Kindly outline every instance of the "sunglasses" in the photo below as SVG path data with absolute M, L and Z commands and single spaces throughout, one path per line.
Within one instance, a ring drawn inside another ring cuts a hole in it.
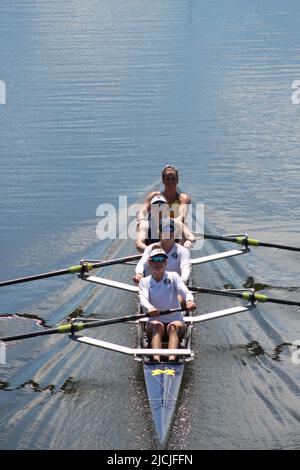
M 151 261 L 157 263 L 162 263 L 166 261 L 166 258 L 162 256 L 155 256 L 151 258 Z

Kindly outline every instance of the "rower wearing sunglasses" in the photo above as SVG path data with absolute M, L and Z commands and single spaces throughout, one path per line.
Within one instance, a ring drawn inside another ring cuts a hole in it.
M 178 243 L 175 242 L 175 221 L 172 219 L 166 218 L 161 221 L 159 228 L 159 244 L 152 244 L 146 247 L 142 257 L 138 263 L 135 270 L 135 275 L 133 278 L 134 282 L 138 283 L 145 275 L 149 275 L 148 258 L 154 246 L 162 248 L 168 256 L 166 268 L 167 271 L 177 272 L 180 276 L 183 282 L 187 283 L 191 273 L 190 254 L 189 250 Z
M 191 198 L 188 194 L 180 193 L 177 188 L 179 178 L 177 169 L 170 165 L 168 165 L 162 169 L 162 181 L 165 187 L 163 192 L 156 191 L 149 193 L 142 207 L 137 213 L 137 234 L 136 247 L 139 252 L 143 252 L 148 245 L 157 241 L 159 217 L 170 217 L 174 219 L 181 234 L 182 243 L 185 247 L 189 248 L 196 238 L 188 228 L 185 222 Z
M 150 252 L 148 262 L 150 271 L 150 275 L 141 279 L 139 284 L 140 294 L 140 301 L 142 309 L 148 313 L 150 319 L 146 327 L 147 334 L 151 340 L 151 347 L 155 349 L 161 349 L 163 337 L 168 336 L 168 349 L 177 349 L 179 345 L 179 341 L 184 334 L 186 329 L 183 317 L 182 312 L 175 312 L 161 316 L 159 316 L 159 312 L 171 309 L 180 309 L 179 296 L 185 300 L 187 310 L 193 310 L 196 308 L 193 295 L 189 290 L 180 277 L 178 273 L 174 272 L 166 271 L 168 256 L 160 247 L 156 248 L 155 245 Z M 154 354 L 152 359 L 156 362 L 160 362 L 160 356 Z M 176 362 L 176 356 L 169 355 L 169 361 Z

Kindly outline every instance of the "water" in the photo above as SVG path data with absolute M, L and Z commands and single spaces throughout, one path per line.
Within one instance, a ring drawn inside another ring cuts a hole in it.
M 98 241 L 96 208 L 102 203 L 117 204 L 119 195 L 127 195 L 131 203 L 157 183 L 162 167 L 169 162 L 180 168 L 180 186 L 205 204 L 205 215 L 215 232 L 247 232 L 262 240 L 299 246 L 299 143 L 300 105 L 292 104 L 292 82 L 300 78 L 298 34 L 300 19 L 296 1 L 252 1 L 250 6 L 241 1 L 99 1 L 3 1 L 0 6 L 1 78 L 6 84 L 6 105 L 0 105 L 0 175 L 1 255 L 0 280 L 67 267 L 86 257 L 107 256 L 108 243 Z M 196 361 L 189 367 L 174 429 L 169 448 L 299 448 L 299 367 L 291 363 L 291 342 L 300 338 L 296 309 L 262 306 L 258 315 L 228 319 L 203 325 L 195 336 Z M 132 360 L 78 346 L 65 339 L 52 337 L 8 347 L 8 364 L 1 369 L 0 416 L 0 448 L 135 448 L 143 435 L 143 448 L 157 447 L 147 410 L 142 378 L 138 366 L 132 375 Z M 78 305 L 108 316 L 135 311 L 135 300 L 122 293 L 94 289 L 69 276 L 1 289 L 0 313 L 29 314 L 51 326 L 63 319 Z M 253 249 L 249 257 L 196 270 L 195 281 L 216 288 L 231 282 L 240 288 L 252 275 L 254 283 L 266 284 L 269 295 L 299 299 L 299 257 L 291 252 Z M 10 333 L 37 328 L 33 321 L 24 316 L 0 320 L 1 332 Z M 92 333 L 118 341 L 134 341 L 134 333 L 122 326 Z M 133 267 L 103 271 L 103 275 L 129 280 Z M 109 255 L 134 253 L 133 243 L 111 246 Z M 222 307 L 224 300 L 201 299 L 202 310 Z M 207 243 L 207 251 L 224 248 Z M 120 402 L 126 403 L 125 410 L 117 412 Z M 39 420 L 31 422 L 38 409 Z M 74 430 L 82 428 L 82 437 Z

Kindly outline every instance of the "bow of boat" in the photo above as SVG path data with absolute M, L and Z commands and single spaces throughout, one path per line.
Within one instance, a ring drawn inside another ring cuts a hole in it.
M 166 362 L 164 363 L 152 364 L 143 363 L 145 381 L 149 403 L 155 427 L 159 441 L 162 446 L 166 444 L 173 419 L 175 411 L 183 374 L 184 370 L 184 362 L 176 364 Z

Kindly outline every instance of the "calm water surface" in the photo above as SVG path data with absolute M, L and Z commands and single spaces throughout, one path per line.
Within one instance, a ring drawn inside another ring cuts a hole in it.
M 116 256 L 135 252 L 132 241 L 110 244 L 96 238 L 97 208 L 100 203 L 117 204 L 119 195 L 127 195 L 131 204 L 158 182 L 161 168 L 168 162 L 180 168 L 180 186 L 204 204 L 209 231 L 228 233 L 246 232 L 263 240 L 300 246 L 300 164 L 300 105 L 292 104 L 292 82 L 300 79 L 299 12 L 298 1 L 255 0 L 248 4 L 242 1 L 149 0 L 145 1 L 81 0 L 74 1 L 2 0 L 0 5 L 1 79 L 7 84 L 6 105 L 0 105 L 0 250 L 0 280 L 67 267 L 86 257 Z M 254 314 L 207 323 L 196 330 L 194 339 L 196 359 L 188 369 L 169 445 L 169 449 L 236 448 L 298 448 L 300 443 L 299 366 L 291 363 L 292 342 L 300 337 L 297 309 L 262 306 Z M 71 343 L 67 338 L 50 337 L 9 345 L 6 365 L 0 368 L 0 449 L 62 448 L 117 449 L 158 448 L 147 406 L 141 370 L 131 359 Z M 136 310 L 136 299 L 125 294 L 87 286 L 77 279 L 65 277 L 0 289 L 0 314 L 29 314 L 52 326 L 69 315 L 79 304 L 86 312 L 108 317 Z M 293 253 L 254 248 L 248 257 L 194 269 L 194 282 L 213 287 L 242 286 L 250 282 L 265 285 L 270 296 L 300 299 L 299 257 Z M 1 336 L 38 328 L 28 316 L 0 319 Z M 134 331 L 124 325 L 91 332 L 97 337 L 133 345 Z M 103 270 L 102 274 L 126 281 L 132 275 L 132 265 Z M 199 298 L 203 312 L 224 307 L 224 299 Z M 221 244 L 206 243 L 202 253 L 225 249 Z

